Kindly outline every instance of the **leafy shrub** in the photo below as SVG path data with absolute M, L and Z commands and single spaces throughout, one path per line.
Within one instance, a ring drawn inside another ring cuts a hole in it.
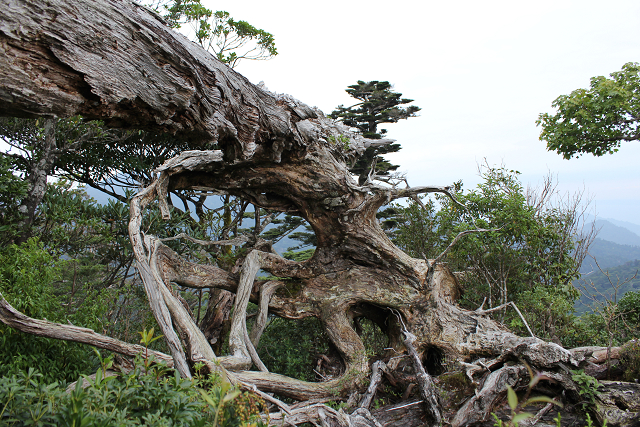
M 318 319 L 310 317 L 299 320 L 291 320 L 279 318 L 272 319 L 268 325 L 261 339 L 258 351 L 261 359 L 270 371 L 307 381 L 313 381 L 317 377 L 314 371 L 316 358 L 329 350 L 328 344 L 329 340 L 327 335 Z
M 530 290 L 523 291 L 518 297 L 520 310 L 524 313 L 529 325 L 536 333 L 539 338 L 556 341 L 569 341 L 574 338 L 575 324 L 575 318 L 573 314 L 574 296 L 561 287 L 539 285 Z M 524 325 L 519 317 L 514 317 L 509 324 L 513 330 L 522 335 L 527 334 Z
M 640 378 L 640 340 L 636 339 L 630 341 L 623 346 L 620 353 L 620 361 L 624 371 L 623 377 L 627 381 L 633 381 Z
M 595 404 L 595 399 L 598 394 L 598 390 L 599 384 L 596 378 L 590 376 L 583 371 L 585 370 L 576 370 L 572 372 L 572 380 L 576 383 L 578 387 L 578 391 L 580 395 L 584 400 L 582 404 L 583 409 L 585 409 L 590 405 Z
M 28 190 L 28 183 L 13 173 L 15 160 L 4 156 L 0 156 L 0 242 L 3 246 L 12 241 L 18 236 L 20 229 L 20 222 L 24 216 L 18 209 Z
M 621 315 L 624 325 L 623 329 L 637 335 L 640 331 L 640 290 L 635 292 L 628 292 L 618 301 L 618 310 Z
M 318 359 L 324 355 L 329 355 L 329 359 L 335 360 L 338 351 L 331 348 L 328 335 L 319 319 L 312 317 L 296 320 L 285 319 L 276 317 L 268 324 L 262 337 L 258 349 L 259 356 L 270 371 L 302 380 L 309 381 L 315 381 L 319 375 L 316 371 Z M 388 338 L 375 323 L 365 317 L 355 319 L 354 325 L 362 340 L 368 357 L 373 357 L 382 353 L 384 348 L 388 346 Z M 339 362 L 330 364 L 331 376 L 341 371 L 342 366 Z
M 259 415 L 264 403 L 261 399 L 247 392 L 242 393 L 215 375 L 197 376 L 193 379 L 183 379 L 175 372 L 158 363 L 145 370 L 142 358 L 137 358 L 135 368 L 129 373 L 116 376 L 104 377 L 100 368 L 94 380 L 84 377 L 89 386 L 83 389 L 80 380 L 70 394 L 56 382 L 47 385 L 42 375 L 33 369 L 0 379 L 0 425 L 13 426 L 39 425 L 44 427 L 53 426 L 134 426 L 138 425 L 159 426 L 216 426 L 227 427 L 264 425 Z
M 96 314 L 100 313 L 100 299 L 93 295 L 82 311 L 70 312 L 65 308 L 67 301 L 63 301 L 55 292 L 54 284 L 61 278 L 61 270 L 67 262 L 52 255 L 35 239 L 31 239 L 21 246 L 11 245 L 0 252 L 0 292 L 9 303 L 27 316 L 63 323 L 69 322 L 89 327 L 97 327 Z M 72 380 L 96 367 L 96 361 L 90 349 L 84 345 L 29 335 L 0 324 L 0 375 L 6 375 L 37 366 L 47 366 L 46 372 L 42 374 L 47 382 Z

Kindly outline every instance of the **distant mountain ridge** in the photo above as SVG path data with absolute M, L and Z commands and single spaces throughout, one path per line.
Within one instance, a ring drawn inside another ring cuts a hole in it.
M 583 296 L 574 304 L 578 315 L 589 311 L 590 298 L 584 294 L 584 292 L 599 300 L 606 298 L 621 298 L 625 292 L 634 291 L 640 291 L 640 276 L 633 277 L 640 268 L 640 236 L 634 231 L 640 231 L 640 225 L 621 221 L 606 219 L 599 219 L 595 221 L 595 225 L 599 232 L 589 249 L 589 255 L 584 260 L 580 269 L 581 278 L 572 282 L 576 288 L 583 290 Z M 618 286 L 618 294 L 614 297 L 614 286 Z
M 575 281 L 574 286 L 581 290 L 581 296 L 574 306 L 578 314 L 584 313 L 590 310 L 589 306 L 593 303 L 592 298 L 602 302 L 606 298 L 610 300 L 619 300 L 626 292 L 635 291 L 640 291 L 640 260 L 636 259 L 614 267 L 595 271 L 590 274 L 583 275 L 582 279 Z M 618 288 L 616 294 L 615 291 L 616 286 Z
M 599 219 L 595 221 L 595 227 L 599 230 L 597 238 L 623 245 L 637 246 L 640 247 L 640 236 L 628 228 L 616 225 L 609 220 Z
M 640 246 L 623 245 L 609 241 L 600 238 L 596 238 L 589 248 L 589 254 L 591 255 L 586 257 L 581 267 L 580 272 L 584 274 L 594 271 L 598 271 L 598 266 L 604 270 L 621 265 L 627 262 L 640 259 Z
M 622 221 L 610 218 L 602 218 L 602 219 L 611 223 L 619 227 L 622 227 L 627 229 L 640 236 L 640 225 L 625 221 Z

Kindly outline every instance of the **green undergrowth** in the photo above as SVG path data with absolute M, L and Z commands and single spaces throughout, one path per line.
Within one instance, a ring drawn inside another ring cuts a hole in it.
M 239 391 L 216 375 L 197 375 L 192 379 L 183 379 L 173 370 L 161 364 L 151 364 L 142 357 L 137 357 L 132 372 L 105 377 L 102 371 L 110 366 L 110 361 L 101 359 L 102 365 L 93 380 L 83 375 L 86 388 L 82 388 L 82 381 L 78 381 L 75 387 L 67 393 L 64 386 L 58 382 L 48 383 L 43 380 L 43 375 L 33 368 L 13 375 L 0 378 L 0 426 L 71 426 L 75 427 L 92 426 L 209 426 L 233 427 L 238 426 L 264 426 L 259 415 L 265 403 L 254 394 Z
M 317 378 L 314 371 L 319 355 L 329 352 L 328 337 L 321 323 L 318 319 L 310 317 L 305 319 L 295 320 L 290 320 L 279 318 L 273 318 L 269 323 L 261 340 L 258 351 L 261 358 L 270 371 L 307 381 L 313 381 Z
M 65 285 L 62 281 L 63 270 L 69 263 L 46 250 L 43 244 L 34 238 L 22 245 L 11 245 L 0 250 L 0 293 L 18 311 L 33 318 L 78 325 L 100 330 L 101 326 L 99 320 L 106 310 L 105 297 L 101 292 L 89 292 L 85 297 L 86 303 L 77 308 L 71 306 L 69 297 L 58 293 Z M 98 364 L 90 347 L 81 344 L 29 335 L 0 323 L 0 376 L 7 376 L 34 366 L 45 366 L 43 382 L 72 381 L 82 374 L 94 371 Z
M 620 353 L 620 360 L 624 370 L 623 377 L 625 381 L 637 381 L 640 376 L 640 340 L 636 339 L 630 341 L 623 346 Z

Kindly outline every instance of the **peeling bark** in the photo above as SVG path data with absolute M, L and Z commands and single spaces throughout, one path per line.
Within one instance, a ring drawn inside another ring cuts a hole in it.
M 170 132 L 216 150 L 186 151 L 157 168 L 158 179 L 132 199 L 129 231 L 137 263 L 152 310 L 168 344 L 175 368 L 186 378 L 197 361 L 219 372 L 232 382 L 300 400 L 345 396 L 364 387 L 370 368 L 364 345 L 353 326 L 353 318 L 364 315 L 380 325 L 387 321 L 389 340 L 395 353 L 411 352 L 425 404 L 420 416 L 437 425 L 442 420 L 429 375 L 421 366 L 421 355 L 432 347 L 463 362 L 471 379 L 486 375 L 478 394 L 462 407 L 451 424 L 459 426 L 484 419 L 504 394 L 507 384 L 516 384 L 526 373 L 521 361 L 553 374 L 584 363 L 586 352 L 573 352 L 534 337 L 520 338 L 486 316 L 486 312 L 463 310 L 455 304 L 460 292 L 458 281 L 446 266 L 436 261 L 411 258 L 391 243 L 375 219 L 377 209 L 393 200 L 436 191 L 450 196 L 447 186 L 406 187 L 372 182 L 357 183 L 348 171 L 347 163 L 373 145 L 392 141 L 368 140 L 288 95 L 277 95 L 255 86 L 193 43 L 166 27 L 157 15 L 126 0 L 48 0 L 10 0 L 0 11 L 0 115 L 32 117 L 76 115 L 103 120 L 110 126 Z M 141 230 L 142 213 L 151 200 L 157 199 L 164 219 L 171 215 L 165 198 L 171 189 L 228 194 L 261 208 L 298 215 L 309 221 L 319 242 L 313 257 L 304 262 L 286 260 L 259 243 L 239 264 L 236 272 L 190 262 Z M 255 352 L 267 312 L 287 319 L 318 317 L 346 366 L 339 378 L 317 383 L 301 381 L 273 373 L 248 371 L 252 363 L 264 369 Z M 173 283 L 188 287 L 222 289 L 236 294 L 230 337 L 231 356 L 215 355 L 209 340 L 171 289 Z M 350 416 L 317 404 L 289 411 L 288 422 L 316 419 L 329 425 L 349 423 L 378 424 L 364 408 Z M 246 306 L 249 300 L 261 305 L 256 331 L 247 334 Z M 287 280 L 267 282 L 254 279 L 259 268 Z M 39 329 L 21 329 L 44 336 L 52 325 L 46 324 Z M 72 340 L 92 339 L 75 334 Z M 347 145 L 331 142 L 348 138 Z
M 463 405 L 451 422 L 452 427 L 466 426 L 476 422 L 487 420 L 490 412 L 493 409 L 497 402 L 503 399 L 507 392 L 507 386 L 514 387 L 523 375 L 525 370 L 522 366 L 505 366 L 489 374 L 485 380 L 482 388 Z
M 598 420 L 601 424 L 606 420 L 608 426 L 614 427 L 625 426 L 636 426 L 640 424 L 640 384 L 615 381 L 601 381 L 596 400 L 596 413 Z

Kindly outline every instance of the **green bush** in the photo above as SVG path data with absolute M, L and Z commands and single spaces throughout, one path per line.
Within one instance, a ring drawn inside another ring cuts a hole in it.
M 13 241 L 17 237 L 20 232 L 20 223 L 25 215 L 18 210 L 28 190 L 28 183 L 13 173 L 15 166 L 15 160 L 4 156 L 0 156 L 0 245 L 4 246 Z
M 276 317 L 270 321 L 261 339 L 258 350 L 260 358 L 270 371 L 302 380 L 313 381 L 317 377 L 314 371 L 316 358 L 321 354 L 327 353 L 329 349 L 328 343 L 329 339 L 321 323 L 318 319 L 311 317 L 299 320 L 290 320 Z
M 100 368 L 94 380 L 84 377 L 89 386 L 83 389 L 81 380 L 69 394 L 56 382 L 47 385 L 42 375 L 33 369 L 0 379 L 0 426 L 26 426 L 31 425 L 46 426 L 135 426 L 139 425 L 156 426 L 219 426 L 227 427 L 264 425 L 259 415 L 265 404 L 259 397 L 246 392 L 242 393 L 215 375 L 197 376 L 193 379 L 183 379 L 174 371 L 157 364 L 145 370 L 143 360 L 139 357 L 132 372 L 104 378 Z
M 318 374 L 316 370 L 318 360 L 321 356 L 333 353 L 328 335 L 319 319 L 312 317 L 296 320 L 285 319 L 276 317 L 272 319 L 266 328 L 259 345 L 258 352 L 261 359 L 270 371 L 306 381 L 317 381 Z M 384 348 L 388 347 L 388 338 L 375 323 L 365 317 L 356 319 L 357 326 L 356 328 L 363 342 L 367 356 L 372 357 L 383 353 Z M 336 372 L 340 371 L 341 366 L 333 366 Z
M 636 339 L 630 341 L 623 346 L 620 353 L 620 361 L 624 371 L 623 378 L 627 381 L 633 381 L 640 378 L 640 340 Z
M 599 384 L 596 378 L 588 375 L 582 370 L 572 370 L 571 373 L 572 380 L 576 383 L 580 395 L 583 400 L 581 403 L 583 410 L 595 403 L 595 399 L 598 394 L 598 390 Z
M 636 291 L 634 292 L 628 292 L 618 301 L 618 311 L 620 314 L 623 325 L 620 329 L 624 330 L 625 334 L 638 336 L 640 333 L 640 291 Z M 626 335 L 623 339 L 628 338 Z
M 35 239 L 31 239 L 21 246 L 11 245 L 0 251 L 0 292 L 13 307 L 30 317 L 64 323 L 68 322 L 94 328 L 99 325 L 98 316 L 102 309 L 98 295 L 92 295 L 81 311 L 68 311 L 68 300 L 56 294 L 56 284 L 61 276 L 61 270 L 67 262 L 52 255 Z M 46 366 L 43 376 L 47 382 L 58 381 L 72 381 L 80 375 L 95 369 L 97 363 L 90 348 L 80 344 L 38 337 L 20 332 L 0 323 L 0 376 L 6 375 L 34 367 Z

